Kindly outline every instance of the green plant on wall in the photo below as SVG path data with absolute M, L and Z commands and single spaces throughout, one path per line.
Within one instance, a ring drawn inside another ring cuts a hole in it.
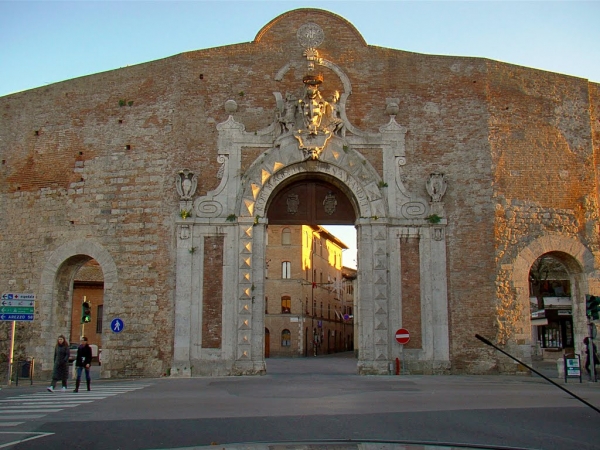
M 425 218 L 429 223 L 436 224 L 440 222 L 442 218 L 436 214 L 435 214 L 428 216 Z
M 236 220 L 237 216 L 235 214 L 231 214 L 227 216 L 226 220 L 230 222 L 234 222 Z
M 389 187 L 388 186 L 388 184 L 382 180 L 378 183 L 379 188 Z
M 185 220 L 186 219 L 191 216 L 191 211 L 190 211 L 186 209 L 182 209 L 180 212 L 180 214 L 181 218 Z

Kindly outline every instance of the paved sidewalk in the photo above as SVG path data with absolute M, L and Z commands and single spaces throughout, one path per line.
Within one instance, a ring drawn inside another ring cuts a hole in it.
M 318 376 L 357 375 L 357 360 L 352 352 L 341 353 L 311 357 L 285 358 L 266 358 L 267 375 L 276 377 L 283 376 L 302 376 L 311 375 Z M 582 375 L 582 383 L 576 378 L 570 378 L 566 384 L 564 378 L 558 378 L 558 371 L 555 363 L 547 362 L 534 363 L 533 368 L 552 381 L 569 389 L 569 386 L 579 385 L 600 388 L 600 382 L 588 382 L 586 375 Z M 508 382 L 536 382 L 549 383 L 544 379 L 534 373 L 526 373 L 518 375 L 440 375 L 440 377 L 463 378 L 477 378 Z M 51 380 L 34 380 L 19 378 L 18 387 L 14 380 L 10 386 L 6 384 L 6 379 L 0 382 L 0 389 L 9 390 L 34 386 L 39 387 L 47 387 Z M 100 374 L 101 366 L 94 364 L 91 368 L 91 376 L 94 383 L 122 381 L 124 379 L 101 379 Z M 400 374 L 398 378 L 417 377 L 430 377 L 430 375 L 416 375 Z M 74 385 L 75 375 L 73 374 L 69 380 L 69 386 Z

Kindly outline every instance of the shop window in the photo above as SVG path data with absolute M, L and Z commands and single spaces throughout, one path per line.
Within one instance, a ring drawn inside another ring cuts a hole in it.
M 562 340 L 561 331 L 558 323 L 549 323 L 548 325 L 541 327 L 541 334 L 542 346 L 545 348 L 562 348 Z
M 565 335 L 565 347 L 574 347 L 573 328 L 572 321 L 567 319 L 564 323 Z

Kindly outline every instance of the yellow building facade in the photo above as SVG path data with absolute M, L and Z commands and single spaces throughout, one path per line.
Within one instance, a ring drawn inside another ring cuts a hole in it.
M 324 354 L 354 350 L 353 294 L 352 279 L 356 271 L 342 266 L 342 251 L 348 247 L 323 227 L 303 225 L 270 225 L 267 230 L 265 289 L 265 357 L 292 357 Z

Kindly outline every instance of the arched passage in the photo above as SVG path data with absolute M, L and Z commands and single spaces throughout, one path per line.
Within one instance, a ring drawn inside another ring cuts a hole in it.
M 327 229 L 328 225 L 345 225 L 353 227 L 357 219 L 354 199 L 346 194 L 347 188 L 326 176 L 305 174 L 288 179 L 274 190 L 268 203 L 266 216 L 267 226 L 265 293 L 265 327 L 275 330 L 285 330 L 289 337 L 270 345 L 272 356 L 286 357 L 311 356 L 336 353 L 350 350 L 342 337 L 347 336 L 354 340 L 354 311 L 356 307 L 355 299 L 347 285 L 352 283 L 356 276 L 346 276 L 351 270 L 343 267 L 342 252 L 356 243 L 356 239 L 352 242 L 344 242 L 337 236 Z
M 70 336 L 72 309 L 73 281 L 78 271 L 88 262 L 93 259 L 97 262 L 102 271 L 104 279 L 104 304 L 110 304 L 114 296 L 114 290 L 118 281 L 116 264 L 110 255 L 101 245 L 89 240 L 76 240 L 61 246 L 51 255 L 42 271 L 39 307 L 43 325 L 42 331 L 43 351 L 39 357 L 42 363 L 42 370 L 51 370 L 54 344 L 58 335 Z M 108 361 L 109 352 L 104 352 L 103 357 L 104 363 Z
M 581 352 L 581 343 L 587 331 L 587 323 L 585 313 L 585 295 L 588 290 L 588 276 L 594 272 L 594 259 L 592 253 L 578 241 L 564 237 L 556 236 L 545 236 L 536 240 L 520 252 L 513 265 L 513 284 L 522 313 L 520 320 L 526 341 L 531 342 L 529 333 L 531 329 L 530 300 L 530 283 L 529 276 L 531 268 L 538 259 L 544 255 L 548 255 L 560 262 L 567 270 L 570 284 L 572 303 L 572 311 L 575 352 Z M 522 355 L 529 360 L 531 354 Z

